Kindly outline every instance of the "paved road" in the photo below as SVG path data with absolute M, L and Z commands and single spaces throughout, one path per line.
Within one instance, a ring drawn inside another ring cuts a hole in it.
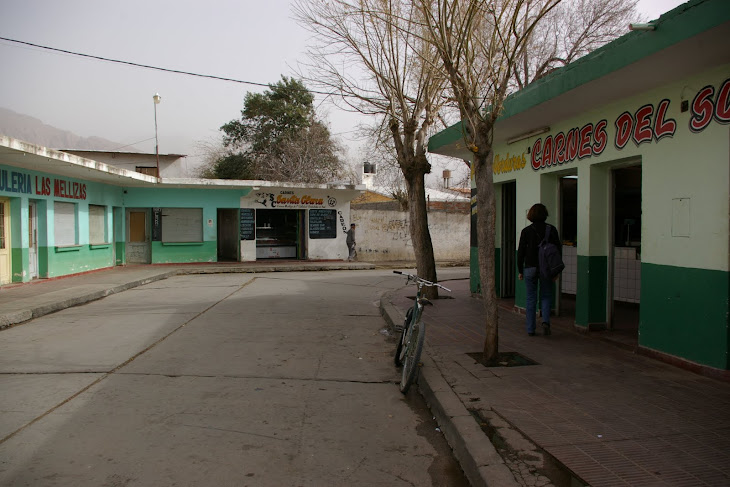
M 395 385 L 397 375 L 391 364 L 392 345 L 381 332 L 384 325 L 377 306 L 381 293 L 403 284 L 388 271 L 335 272 L 180 276 L 152 283 L 79 307 L 68 309 L 0 332 L 0 485 L 98 486 L 167 485 L 467 485 L 422 401 L 414 392 L 404 399 Z

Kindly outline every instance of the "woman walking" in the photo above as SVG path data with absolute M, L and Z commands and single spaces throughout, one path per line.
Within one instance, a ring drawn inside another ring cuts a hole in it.
M 550 335 L 550 313 L 553 296 L 552 292 L 554 279 L 542 277 L 539 271 L 539 260 L 538 253 L 540 244 L 545 237 L 546 232 L 549 228 L 548 241 L 556 245 L 561 251 L 561 244 L 557 229 L 553 226 L 546 223 L 548 212 L 546 207 L 540 202 L 531 207 L 527 215 L 528 220 L 532 223 L 523 229 L 520 236 L 517 259 L 518 271 L 518 278 L 525 281 L 526 289 L 526 328 L 529 336 L 534 336 L 536 328 L 536 312 L 538 296 L 538 283 L 541 314 L 544 335 Z

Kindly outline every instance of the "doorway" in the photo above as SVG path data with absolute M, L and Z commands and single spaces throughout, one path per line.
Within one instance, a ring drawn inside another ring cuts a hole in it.
M 147 264 L 151 263 L 151 235 L 149 221 L 149 209 L 127 209 L 127 222 L 126 259 L 127 263 L 134 264 Z
M 610 294 L 608 327 L 616 335 L 622 335 L 633 340 L 638 340 L 641 280 L 642 174 L 641 164 L 612 169 L 612 212 L 610 269 Z
M 0 285 L 11 283 L 11 264 L 10 241 L 10 204 L 8 199 L 0 198 Z
M 217 211 L 217 260 L 220 262 L 235 262 L 239 260 L 239 244 L 240 240 L 239 233 L 239 209 L 223 209 L 219 208 Z
M 36 279 L 39 277 L 38 266 L 38 228 L 37 205 L 35 202 L 31 201 L 29 204 L 28 223 L 29 237 L 29 275 L 30 279 Z
M 515 296 L 516 256 L 516 182 L 511 182 L 502 185 L 502 216 L 501 266 L 500 293 L 502 298 L 510 298 Z
M 578 199 L 578 179 L 576 174 L 560 177 L 559 188 L 559 207 L 560 215 L 559 222 L 560 226 L 559 233 L 562 244 L 562 256 L 565 267 L 559 279 L 559 303 L 560 315 L 567 318 L 575 318 L 577 286 L 577 245 Z

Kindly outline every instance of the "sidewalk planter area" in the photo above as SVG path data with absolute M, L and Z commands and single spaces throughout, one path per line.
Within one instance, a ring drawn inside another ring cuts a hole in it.
M 525 309 L 524 285 L 516 279 L 516 249 L 521 230 L 529 224 L 525 213 L 537 201 L 546 205 L 550 213 L 548 221 L 557 227 L 563 242 L 568 270 L 557 286 L 555 312 L 564 314 L 570 301 L 576 328 L 587 331 L 620 329 L 621 309 L 636 312 L 634 331 L 640 350 L 666 360 L 721 373 L 730 370 L 728 316 L 730 233 L 730 50 L 726 49 L 730 32 L 730 5 L 724 0 L 692 0 L 652 21 L 655 30 L 631 32 L 565 67 L 552 72 L 509 97 L 495 127 L 493 171 L 496 193 L 497 296 L 513 298 L 517 308 Z M 470 160 L 460 123 L 430 138 L 429 151 Z M 474 231 L 477 210 L 474 205 L 472 219 L 472 292 L 480 291 Z
M 42 147 L 0 135 L 0 285 L 77 274 L 125 264 L 160 264 L 253 261 L 272 258 L 305 260 L 342 260 L 348 256 L 344 230 L 350 219 L 350 200 L 359 195 L 362 188 L 343 184 L 308 185 L 282 182 L 161 178 L 71 154 Z

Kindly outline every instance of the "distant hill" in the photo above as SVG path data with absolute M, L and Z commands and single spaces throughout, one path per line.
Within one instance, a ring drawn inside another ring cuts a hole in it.
M 20 114 L 8 109 L 0 107 L 0 134 L 42 146 L 54 149 L 65 149 L 111 151 L 126 145 L 98 137 L 82 137 L 68 131 L 45 124 L 39 119 L 26 115 Z M 125 147 L 124 152 L 138 152 L 134 147 Z

